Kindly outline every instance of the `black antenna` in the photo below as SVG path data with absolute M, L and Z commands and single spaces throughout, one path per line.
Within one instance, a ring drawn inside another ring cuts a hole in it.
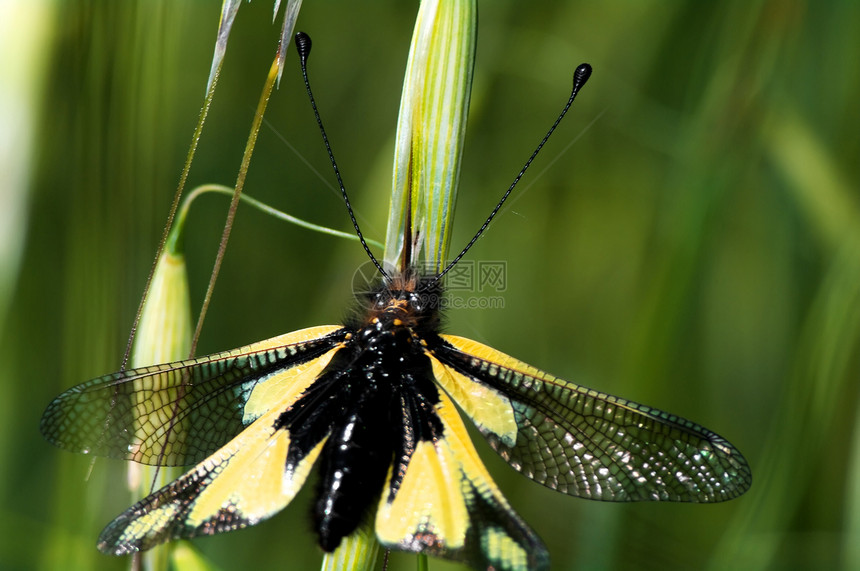
M 312 45 L 311 39 L 305 32 L 298 32 L 295 37 L 295 43 L 300 57 L 301 69 L 307 93 L 319 128 L 348 212 L 357 235 L 365 251 L 384 279 L 389 281 L 390 277 L 372 253 L 367 244 L 360 229 L 352 208 L 334 156 L 331 148 L 313 96 L 308 78 L 307 67 L 307 61 Z
M 432 281 L 438 281 L 450 271 L 476 242 L 487 228 L 533 161 L 561 121 L 571 106 L 576 96 L 591 75 L 592 69 L 588 63 L 582 63 L 576 69 L 573 75 L 573 85 L 570 97 L 560 114 L 536 148 L 503 196 L 478 231 L 463 249 Z

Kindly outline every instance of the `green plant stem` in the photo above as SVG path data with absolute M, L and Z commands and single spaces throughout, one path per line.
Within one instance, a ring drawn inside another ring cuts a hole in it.
M 175 224 L 169 236 L 165 247 L 172 253 L 177 253 L 181 250 L 183 229 L 191 204 L 196 197 L 209 192 L 233 196 L 234 192 L 233 188 L 215 183 L 198 186 L 189 193 L 183 203 L 177 215 Z M 274 208 L 246 194 L 240 194 L 240 200 L 250 206 L 276 218 L 316 232 L 354 241 L 358 241 L 358 237 L 353 233 L 340 231 L 306 221 Z M 366 238 L 367 243 L 379 249 L 383 248 L 382 242 Z

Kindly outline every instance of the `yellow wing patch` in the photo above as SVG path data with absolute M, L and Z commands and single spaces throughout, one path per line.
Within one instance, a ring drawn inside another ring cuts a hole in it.
M 463 561 L 474 567 L 512 570 L 543 569 L 547 561 L 546 551 L 538 538 L 519 518 L 509 506 L 480 460 L 461 419 L 449 397 L 440 391 L 440 401 L 435 408 L 444 428 L 443 436 L 432 441 L 420 441 L 414 451 L 399 489 L 390 502 L 384 493 L 376 517 L 376 534 L 384 546 L 407 551 L 421 552 Z
M 411 458 L 407 472 L 393 502 L 383 501 L 377 514 L 376 524 L 377 534 L 382 544 L 401 545 L 405 539 L 412 551 L 420 551 L 426 546 L 455 549 L 462 548 L 468 524 L 468 516 L 464 499 L 459 483 L 460 478 L 458 461 L 450 447 L 424 441 L 417 445 Z
M 232 354 L 242 354 L 260 351 L 268 349 L 297 344 L 317 339 L 343 328 L 343 326 L 337 325 L 322 325 L 303 329 L 284 334 L 229 351 Z
M 302 485 L 317 454 L 318 448 L 304 459 L 294 474 L 286 474 L 284 468 L 290 441 L 287 430 L 267 431 L 258 430 L 242 438 L 237 438 L 234 446 L 213 455 L 210 462 L 205 462 L 200 466 L 210 483 L 204 487 L 193 501 L 193 507 L 186 517 L 185 524 L 195 528 L 203 525 L 223 508 L 232 509 L 245 520 L 258 521 L 272 515 L 287 505 Z
M 505 395 L 483 384 L 477 382 L 463 375 L 452 368 L 441 363 L 432 353 L 428 353 L 432 366 L 433 374 L 437 382 L 448 394 L 466 413 L 478 427 L 488 430 L 498 436 L 500 440 L 511 447 L 516 443 L 517 427 L 511 402 Z
M 489 527 L 481 532 L 481 548 L 486 555 L 488 560 L 493 561 L 505 562 L 505 567 L 499 567 L 499 569 L 507 569 L 516 570 L 537 568 L 531 566 L 528 557 L 529 554 L 507 533 L 504 530 L 497 527 Z
M 243 422 L 247 424 L 263 415 L 271 408 L 274 403 L 287 403 L 292 404 L 315 380 L 328 364 L 334 354 L 343 345 L 339 345 L 318 358 L 279 372 L 257 385 L 252 391 L 250 396 L 245 404 Z
M 514 370 L 522 374 L 549 381 L 559 382 L 560 380 L 532 366 L 484 344 L 467 338 L 446 334 L 440 336 L 446 341 L 462 352 L 484 361 L 497 364 L 502 367 Z M 489 373 L 494 376 L 499 370 L 491 365 Z

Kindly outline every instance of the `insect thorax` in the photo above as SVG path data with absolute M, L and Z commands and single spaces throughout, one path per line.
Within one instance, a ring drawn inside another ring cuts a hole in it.
M 402 330 L 419 339 L 426 339 L 438 334 L 440 323 L 440 309 L 443 292 L 439 282 L 433 277 L 420 276 L 412 270 L 383 279 L 376 288 L 362 296 L 362 303 L 354 318 L 347 325 L 366 336 L 375 334 L 394 333 Z

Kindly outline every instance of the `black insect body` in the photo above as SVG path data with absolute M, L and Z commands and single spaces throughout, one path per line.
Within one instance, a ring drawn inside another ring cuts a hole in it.
M 393 497 L 400 485 L 417 442 L 443 438 L 443 427 L 433 409 L 439 402 L 438 390 L 433 381 L 431 363 L 425 354 L 427 341 L 438 342 L 438 303 L 427 303 L 438 298 L 439 290 L 419 292 L 414 279 L 382 287 L 368 296 L 369 307 L 365 316 L 343 327 L 344 348 L 337 353 L 310 392 L 278 420 L 283 427 L 309 434 L 308 449 L 330 434 L 321 454 L 320 466 L 321 476 L 314 513 L 316 527 L 323 550 L 333 551 L 344 536 L 352 533 L 381 495 L 389 470 L 393 474 L 388 484 L 389 494 Z M 314 422 L 303 424 L 302 411 L 314 410 Z

